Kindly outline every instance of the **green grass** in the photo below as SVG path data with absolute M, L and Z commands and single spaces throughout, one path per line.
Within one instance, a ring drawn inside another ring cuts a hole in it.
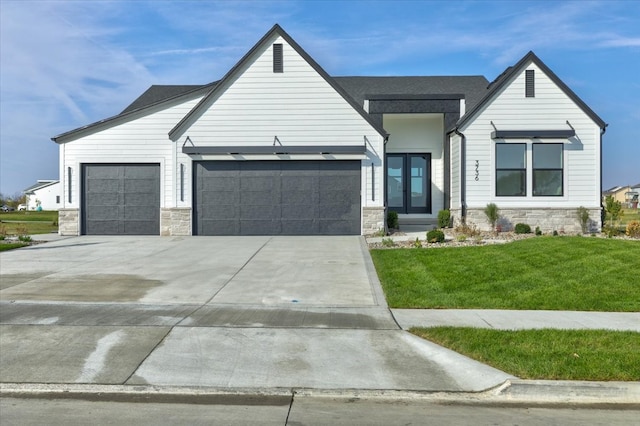
M 640 284 L 638 278 L 640 267 L 640 241 L 579 237 L 537 237 L 501 245 L 430 249 L 372 250 L 371 254 L 389 304 L 392 308 L 451 308 L 607 311 L 640 311 Z
M 6 243 L 0 242 L 0 252 L 14 249 L 23 247 L 29 245 L 21 242 L 11 243 Z
M 640 221 L 640 209 L 623 209 L 623 216 L 622 216 L 620 221 L 622 226 L 626 227 L 626 224 L 633 220 L 637 220 Z
M 58 230 L 58 211 L 21 211 L 15 212 L 0 213 L 0 233 L 4 233 L 8 235 L 29 234 L 41 234 L 54 232 Z
M 487 329 L 444 327 L 417 328 L 409 330 L 417 335 L 513 375 L 525 379 L 623 381 L 640 381 L 640 333 L 628 331 L 584 330 L 532 330 L 506 331 Z

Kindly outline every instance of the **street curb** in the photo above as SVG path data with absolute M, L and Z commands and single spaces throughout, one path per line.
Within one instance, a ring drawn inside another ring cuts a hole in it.
M 73 399 L 96 401 L 155 403 L 166 402 L 196 404 L 240 405 L 261 405 L 278 406 L 290 404 L 293 398 L 315 398 L 381 400 L 422 400 L 431 402 L 468 405 L 529 406 L 580 406 L 640 409 L 640 382 L 607 382 L 528 380 L 512 379 L 498 386 L 481 392 L 454 392 L 358 389 L 262 388 L 224 388 L 139 385 L 46 384 L 0 383 L 0 398 Z

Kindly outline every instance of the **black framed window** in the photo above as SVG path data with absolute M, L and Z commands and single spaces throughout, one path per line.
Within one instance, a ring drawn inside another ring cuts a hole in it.
M 522 143 L 501 143 L 496 145 L 496 196 L 526 196 L 526 144 Z
M 563 144 L 533 143 L 533 196 L 563 196 Z

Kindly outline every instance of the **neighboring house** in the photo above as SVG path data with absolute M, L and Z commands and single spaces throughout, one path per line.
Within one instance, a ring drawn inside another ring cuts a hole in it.
M 640 184 L 636 184 L 636 185 L 618 186 L 613 187 L 607 190 L 602 192 L 602 198 L 603 204 L 607 196 L 612 196 L 614 200 L 618 201 L 623 204 L 624 208 L 637 208 L 639 195 L 640 195 Z
M 59 180 L 38 180 L 37 183 L 31 186 L 23 191 L 26 196 L 26 202 L 27 210 L 36 210 L 39 208 L 42 210 L 57 210 L 62 206 L 61 201 L 62 188 Z
M 520 221 L 549 230 L 579 231 L 575 210 L 582 205 L 590 210 L 594 229 L 599 229 L 601 137 L 607 125 L 531 52 L 491 84 L 482 76 L 440 77 L 331 77 L 277 24 L 220 80 L 203 86 L 152 86 L 120 114 L 52 138 L 60 147 L 60 167 L 64 191 L 59 220 L 61 234 L 251 235 L 256 234 L 368 234 L 384 228 L 386 211 L 398 211 L 400 224 L 434 224 L 439 210 L 450 208 L 457 223 L 463 218 L 488 228 L 481 210 L 492 201 L 502 209 L 504 229 Z

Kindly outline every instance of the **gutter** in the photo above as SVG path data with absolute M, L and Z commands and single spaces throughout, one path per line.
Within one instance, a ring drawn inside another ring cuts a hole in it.
M 466 221 L 467 206 L 466 201 L 466 136 L 458 130 L 458 126 L 453 129 L 453 132 L 461 137 L 460 158 L 461 167 L 460 174 L 460 191 L 461 213 L 461 218 L 464 224 Z

